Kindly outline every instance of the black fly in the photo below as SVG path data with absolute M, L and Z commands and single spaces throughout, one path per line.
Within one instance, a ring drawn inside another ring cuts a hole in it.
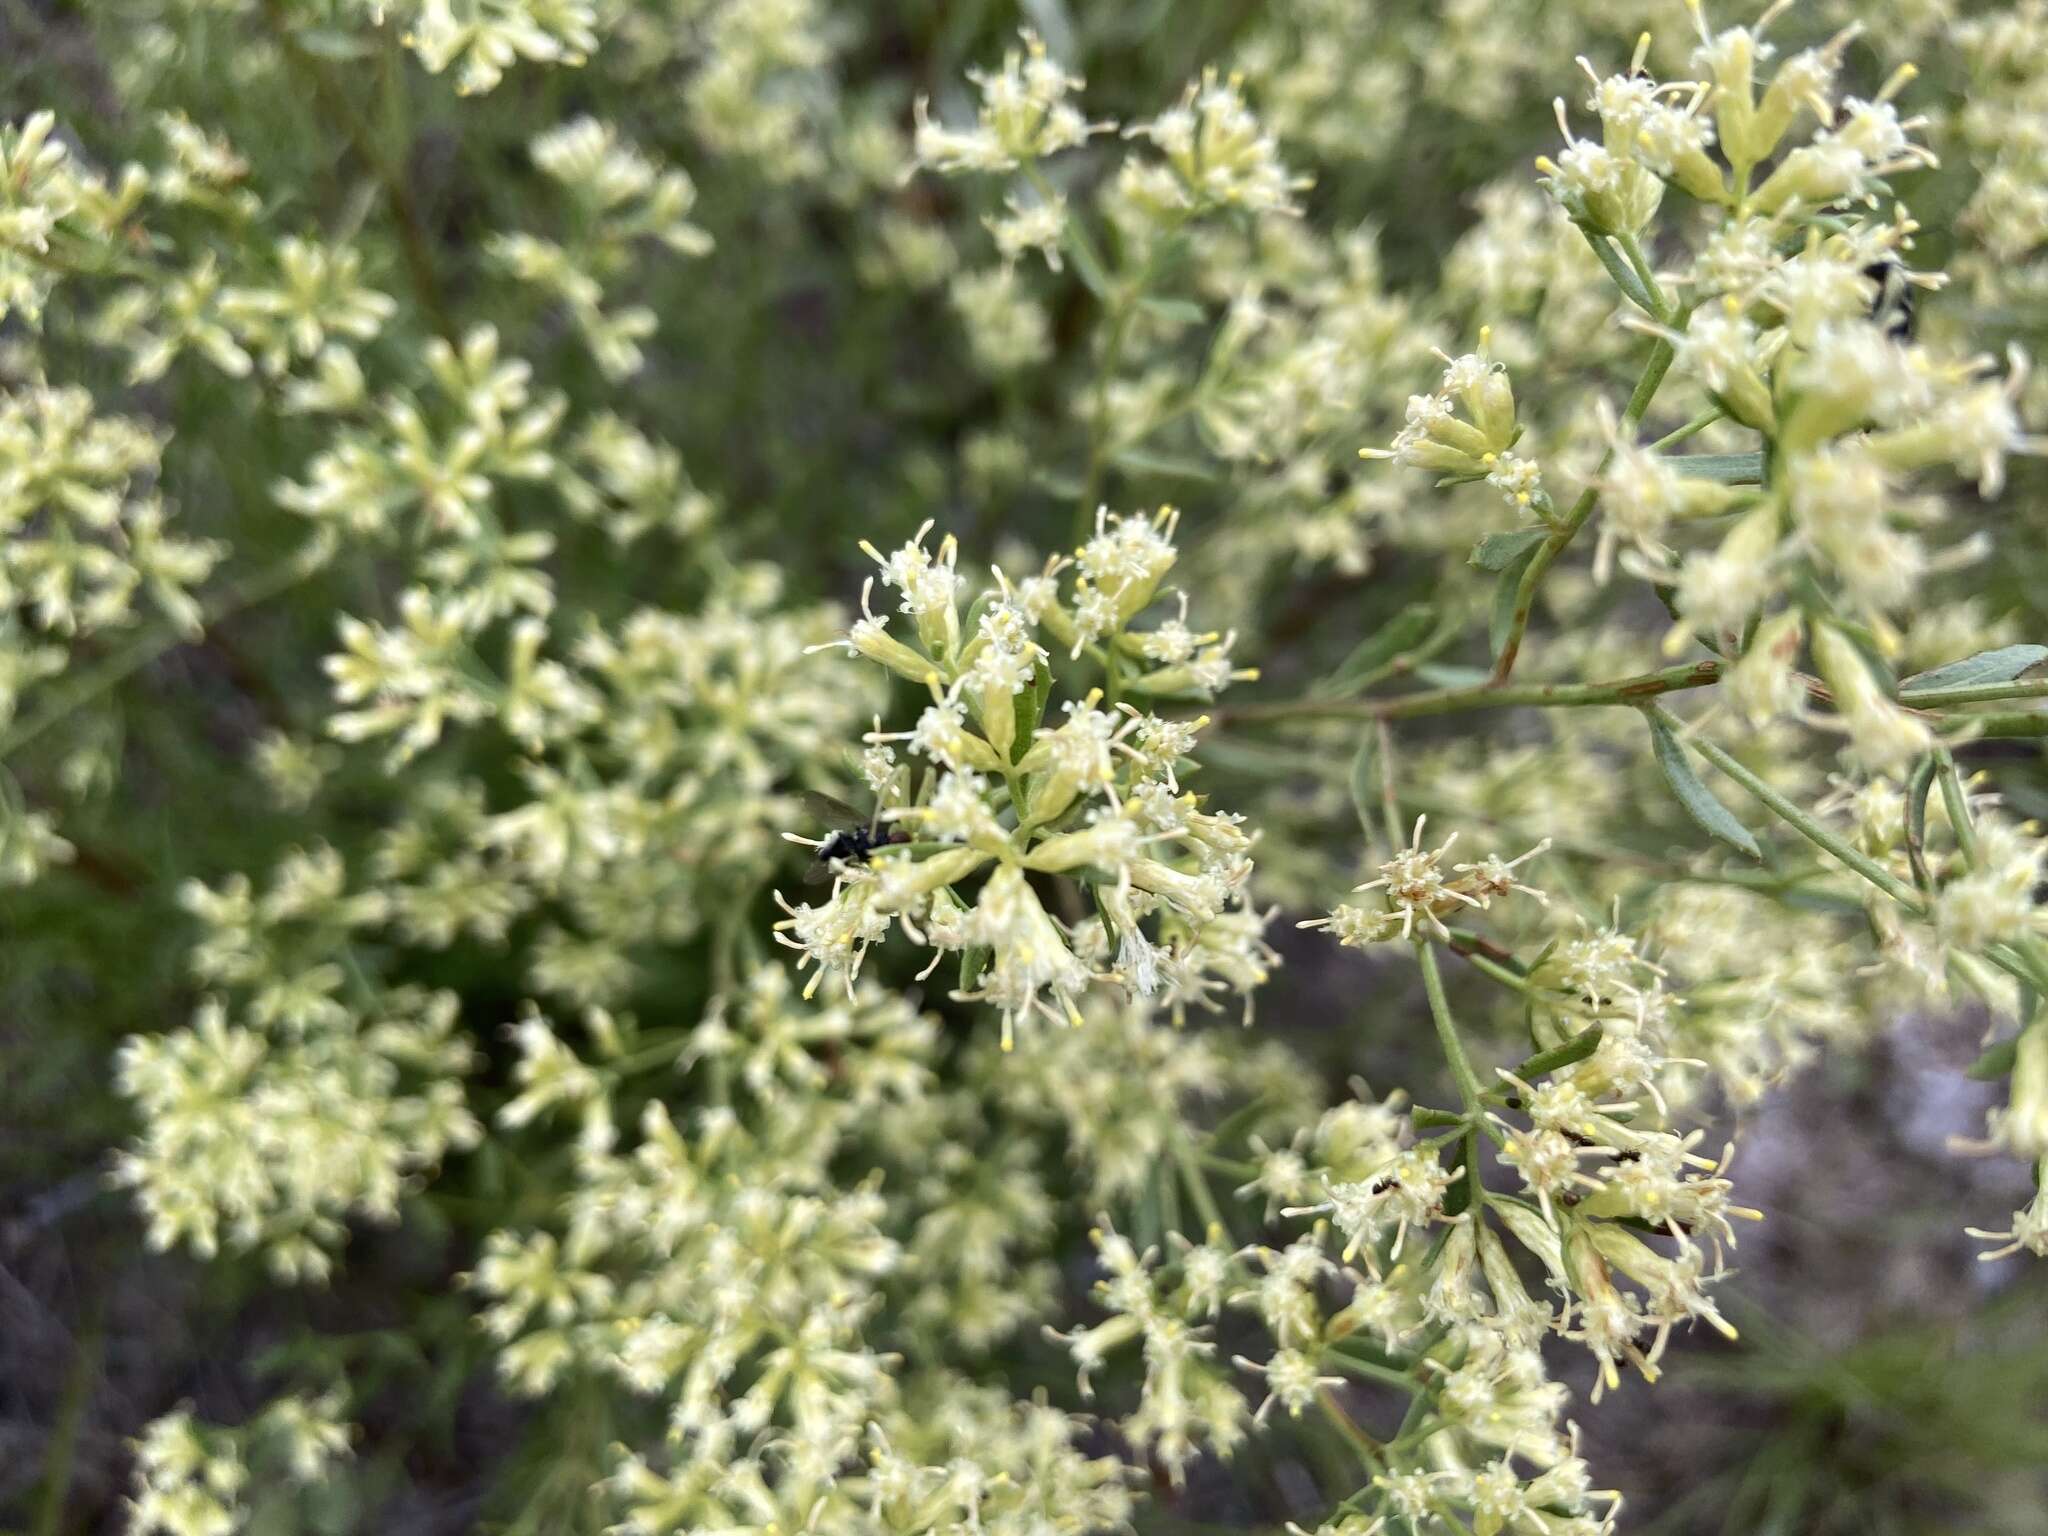
M 1914 288 L 1909 270 L 1896 256 L 1886 255 L 1862 268 L 1862 275 L 1874 285 L 1876 293 L 1870 309 L 1870 318 L 1887 338 L 1900 342 L 1911 341 L 1915 329 Z
M 895 830 L 881 831 L 875 818 L 867 816 L 837 798 L 815 791 L 804 791 L 800 796 L 810 814 L 830 830 L 820 839 L 785 833 L 785 838 L 815 851 L 804 878 L 809 883 L 821 883 L 834 877 L 836 865 L 863 862 L 874 849 L 909 841 L 908 834 Z

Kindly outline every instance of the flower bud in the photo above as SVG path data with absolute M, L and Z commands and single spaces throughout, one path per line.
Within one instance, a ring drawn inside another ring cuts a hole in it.
M 891 636 L 880 621 L 863 620 L 853 625 L 848 635 L 848 642 L 856 653 L 920 684 L 930 684 L 938 679 L 939 674 L 933 662 L 923 654 Z
M 1492 446 L 1504 446 L 1514 441 L 1516 430 L 1516 405 L 1510 380 L 1504 367 L 1496 365 L 1488 368 L 1464 395 L 1466 407 L 1480 431 Z
M 1729 28 L 1707 40 L 1694 54 L 1694 66 L 1710 75 L 1715 88 L 1713 103 L 1718 134 L 1726 158 L 1740 175 L 1769 156 L 1777 142 L 1759 123 L 1754 92 L 1755 36 L 1746 28 Z
M 1761 622 L 1748 649 L 1728 673 L 1722 687 L 1732 706 L 1754 728 L 1761 728 L 1774 719 L 1798 712 L 1805 695 L 1795 671 L 1803 636 L 1803 617 L 1797 610 L 1788 610 Z
M 1814 662 L 1830 687 L 1858 759 L 1872 772 L 1903 776 L 1920 755 L 1931 748 L 1933 737 L 1927 725 L 1886 696 L 1854 644 L 1835 627 L 1823 625 L 1813 636 Z
M 1119 870 L 1137 855 L 1142 836 L 1134 823 L 1122 816 L 1109 815 L 1081 829 L 1054 835 L 1037 844 L 1022 861 L 1027 867 L 1046 872 L 1064 872 L 1081 866 L 1092 865 L 1108 870 Z
M 2031 1160 L 2048 1157 L 2048 1023 L 2035 1023 L 2018 1037 L 2007 1106 L 1998 1116 L 1998 1139 L 2016 1155 Z
M 1675 606 L 1689 625 L 1714 633 L 1740 630 L 1772 590 L 1779 536 L 1778 510 L 1767 503 L 1746 514 L 1724 538 L 1718 550 L 1694 555 L 1687 559 L 1678 578 Z
M 987 862 L 989 855 L 977 848 L 950 849 L 922 859 L 914 859 L 899 851 L 877 853 L 869 861 L 876 874 L 876 888 L 870 904 L 877 912 L 899 911 L 912 907 L 923 898 L 962 879 Z

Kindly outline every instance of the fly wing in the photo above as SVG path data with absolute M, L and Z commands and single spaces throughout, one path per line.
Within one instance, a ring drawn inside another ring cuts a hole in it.
M 850 831 L 866 828 L 869 819 L 865 814 L 843 801 L 822 792 L 808 790 L 800 793 L 799 797 L 809 814 L 820 824 L 838 830 Z

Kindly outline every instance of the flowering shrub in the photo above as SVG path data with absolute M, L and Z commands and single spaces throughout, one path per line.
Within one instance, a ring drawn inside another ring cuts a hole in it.
M 1319 1535 L 1608 1532 L 1632 1519 L 1590 1448 L 1611 1405 L 1743 1330 L 1738 1245 L 1775 1214 L 1744 1186 L 1750 1127 L 1805 1069 L 1965 1018 L 1998 1100 L 1953 1137 L 1954 1220 L 2002 1270 L 2048 1254 L 2048 924 L 2039 905 L 2048 621 L 2030 533 L 2048 403 L 2026 360 L 2048 335 L 2048 8 L 1909 5 L 1884 29 L 1781 3 L 1747 24 L 1578 4 L 1191 6 L 1187 35 L 1027 6 L 1040 28 L 799 0 L 644 7 L 576 0 L 180 0 L 41 27 L 54 78 L 0 132 L 0 869 L 15 920 L 18 1029 L 115 1098 L 73 1135 L 141 1238 L 298 1320 L 231 1393 L 202 1391 L 177 1355 L 122 1433 L 128 1528 L 187 1536 L 369 1525 L 473 1398 L 525 1435 L 463 1514 L 507 1530 L 1015 1533 L 1184 1528 L 1191 1487 L 1275 1483 L 1232 1514 Z M 1965 1154 L 2032 1179 L 2016 1210 L 1979 1196 Z

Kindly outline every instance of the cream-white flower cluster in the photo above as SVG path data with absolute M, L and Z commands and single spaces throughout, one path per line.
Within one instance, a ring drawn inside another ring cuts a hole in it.
M 116 1178 L 135 1188 L 156 1247 L 188 1246 L 204 1257 L 222 1250 L 259 1252 L 282 1280 L 325 1279 L 350 1219 L 395 1222 L 404 1196 L 449 1153 L 474 1146 L 482 1131 L 465 1105 L 460 1077 L 473 1064 L 453 993 L 371 988 L 351 947 L 351 937 L 384 915 L 382 897 L 348 892 L 342 860 L 325 848 L 289 859 L 261 896 L 239 875 L 217 891 L 194 883 L 184 900 L 207 930 L 192 959 L 199 978 L 233 998 L 205 1002 L 189 1030 L 130 1039 L 117 1062 L 118 1083 L 144 1117 L 144 1135 L 118 1162 Z
M 1631 310 L 1626 323 L 1650 341 L 1641 377 L 1625 409 L 1600 408 L 1597 448 L 1575 501 L 1543 493 L 1509 450 L 1520 432 L 1507 388 L 1478 357 L 1453 361 L 1438 392 L 1411 398 L 1407 425 L 1384 455 L 1459 480 L 1485 479 L 1533 513 L 1538 528 L 1493 536 L 1473 558 L 1499 572 L 1492 682 L 1508 679 L 1545 570 L 1586 524 L 1599 520 L 1596 580 L 1617 565 L 1656 584 L 1675 620 L 1666 651 L 1704 647 L 1730 717 L 1751 733 L 1793 720 L 1836 732 L 1857 778 L 1802 812 L 1711 742 L 1709 759 L 1866 882 L 1850 898 L 1870 907 L 1887 968 L 1941 993 L 1954 981 L 2033 1031 L 2031 996 L 2045 974 L 2033 893 L 2041 856 L 2035 832 L 1972 811 L 1936 711 L 2024 685 L 2039 648 L 1999 647 L 1900 680 L 1911 643 L 1902 622 L 1944 575 L 1982 557 L 1984 533 L 1933 544 L 1947 506 L 1932 490 L 1939 470 L 1997 496 L 2010 459 L 2042 448 L 2021 422 L 2028 370 L 2016 349 L 2004 369 L 1915 336 L 1915 293 L 1939 290 L 1943 274 L 1912 271 L 1916 221 L 1890 199 L 1893 178 L 1936 164 L 1902 106 L 1916 73 L 1903 67 L 1867 98 L 1837 86 L 1856 28 L 1779 58 L 1763 33 L 1782 7 L 1754 27 L 1702 28 L 1689 79 L 1649 74 L 1647 37 L 1624 72 L 1606 75 L 1586 64 L 1600 138 L 1579 140 L 1557 103 L 1566 147 L 1537 163 L 1543 180 Z M 1822 996 L 1840 967 L 1789 966 L 1781 1001 L 1766 1006 L 1727 956 L 1705 974 L 1696 1040 L 1732 1092 L 1745 1099 L 1840 1023 Z M 1384 869 L 1392 911 L 1341 908 L 1326 924 L 1363 943 L 1470 902 L 1417 846 Z M 1754 840 L 1694 777 L 1671 720 L 1651 706 L 1659 763 L 1700 825 L 1754 854 Z M 1676 430 L 1646 442 L 1645 420 L 1668 374 L 1704 407 Z M 2034 1162 L 2021 1076 L 2014 1074 L 2012 1105 L 1995 1116 L 1991 1142 Z M 1848 809 L 1859 822 L 1857 846 L 1841 852 L 1817 818 Z M 1677 904 L 1662 922 L 1675 958 L 1699 950 Z M 1929 845 L 1927 805 L 1938 780 L 1949 846 Z M 1707 215 L 1688 227 L 1663 216 L 1680 196 Z M 1711 431 L 1730 451 L 1698 453 L 1685 440 Z M 1979 50 L 2012 32 L 1986 26 L 1968 35 Z
M 640 344 L 654 333 L 658 321 L 653 311 L 641 304 L 608 311 L 604 306 L 606 284 L 632 268 L 634 243 L 650 239 L 676 255 L 696 258 L 711 250 L 711 237 L 687 218 L 696 200 L 695 186 L 683 171 L 659 166 L 602 121 L 583 116 L 537 136 L 530 147 L 534 165 L 559 187 L 570 208 L 575 237 L 572 247 L 523 232 L 495 235 L 487 247 L 491 260 L 516 279 L 560 299 L 607 377 L 617 380 L 638 370 L 644 360 Z
M 2032 486 L 2042 385 L 2003 344 L 2041 344 L 2043 6 L 2033 0 L 1944 26 L 1940 3 L 1828 39 L 1837 3 L 1631 47 L 1638 17 L 1583 0 L 1255 6 L 1222 61 L 1161 79 L 1056 8 L 956 94 L 934 80 L 988 33 L 814 0 L 703 0 L 664 9 L 564 0 L 213 0 L 81 15 L 120 113 L 0 125 L 0 882 L 185 957 L 197 1005 L 119 998 L 114 1082 L 136 1122 L 114 1164 L 150 1242 L 294 1282 L 381 1281 L 381 1250 L 439 1241 L 500 1386 L 530 1402 L 543 1481 L 612 1529 L 1081 1534 L 1132 1523 L 1147 1461 L 1194 1486 L 1252 1436 L 1316 1436 L 1320 1532 L 1594 1536 L 1618 1518 L 1581 1455 L 1557 1339 L 1588 1351 L 1594 1396 L 1672 1365 L 1684 1329 L 1721 1332 L 1737 1206 L 1714 1116 L 1917 1009 L 1984 1006 L 1998 1103 L 1961 1147 L 2048 1173 L 2048 955 L 2032 802 L 1974 778 L 1980 738 L 2039 738 L 2040 664 L 1999 490 Z M 352 1485 L 351 1441 L 403 1439 L 316 1366 L 238 1427 L 160 1416 L 136 1443 L 135 1526 L 225 1536 Z M 1276 966 L 1262 899 L 1316 912 L 1353 880 L 1354 811 L 1379 840 L 1323 929 L 1379 1052 L 1436 1039 L 1458 1096 L 1318 1098 L 1361 1047 L 1334 1028 L 1309 1052 L 1188 1016 L 1255 997 Z M 857 616 L 812 600 L 847 515 L 908 529 L 927 510 L 1002 542 L 986 575 L 928 527 L 883 550 Z M 1534 178 L 1519 137 L 1581 52 L 1626 67 L 1587 71 Z M 1974 1229 L 1989 1259 L 2048 1252 L 2048 1196 Z M 1080 1378 L 1032 1397 L 1000 1383 L 1051 1326 Z M 1868 42 L 1930 49 L 1928 79 L 1868 77 Z M 1097 1312 L 1074 1316 L 1076 1234 L 1096 1211 Z M 1297 697 L 1242 699 L 1237 635 Z M 1444 489 L 1354 461 L 1361 442 Z M 1115 123 L 1083 99 L 1114 72 Z M 806 790 L 858 802 L 827 825 Z
M 1155 712 L 1166 700 L 1207 698 L 1249 673 L 1231 661 L 1232 636 L 1191 629 L 1185 607 L 1141 627 L 1176 559 L 1174 511 L 1144 517 L 1098 513 L 1094 536 L 1026 577 L 993 570 L 993 585 L 962 611 L 956 542 L 925 548 L 929 525 L 889 555 L 868 547 L 912 634 L 902 639 L 872 610 L 873 578 L 844 648 L 928 690 L 930 699 L 909 731 L 869 733 L 863 767 L 878 823 L 893 834 L 863 859 L 839 858 L 840 833 L 804 840 L 833 866 L 831 898 L 785 906 L 777 936 L 814 969 L 808 991 L 830 974 L 852 987 L 869 949 L 896 928 L 932 953 L 928 971 L 957 955 L 960 995 L 1000 1009 L 1006 1049 L 1027 1017 L 1078 1025 L 1081 997 L 1099 980 L 1176 1010 L 1210 1003 L 1217 992 L 1250 995 L 1274 961 L 1247 889 L 1252 841 L 1238 816 L 1211 810 L 1182 784 L 1201 723 Z M 1079 663 L 1098 684 L 1056 706 L 1053 673 Z M 1080 897 L 1055 916 L 1040 889 L 1049 876 Z

